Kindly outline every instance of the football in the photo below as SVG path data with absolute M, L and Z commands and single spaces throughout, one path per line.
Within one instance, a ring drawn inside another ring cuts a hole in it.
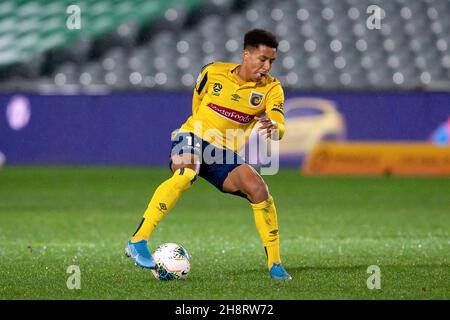
M 176 243 L 164 243 L 157 248 L 153 254 L 153 258 L 157 267 L 151 271 L 155 277 L 160 280 L 164 280 L 168 281 L 178 279 L 185 279 L 188 275 L 190 271 L 190 257 L 188 253 L 184 247 Z

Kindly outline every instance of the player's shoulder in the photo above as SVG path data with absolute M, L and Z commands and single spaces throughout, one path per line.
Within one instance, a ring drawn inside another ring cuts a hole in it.
M 204 71 L 209 69 L 214 63 L 215 62 L 211 62 L 207 64 L 202 66 L 200 72 L 204 72 Z
M 262 85 L 266 87 L 267 90 L 274 89 L 272 88 L 277 88 L 280 90 L 282 90 L 282 85 L 279 79 L 269 74 L 265 77 L 265 78 L 262 84 Z
M 281 83 L 279 79 L 275 77 L 270 74 L 268 74 L 266 78 L 266 83 L 272 85 L 281 85 Z
M 217 62 L 212 62 L 203 66 L 201 70 L 202 72 L 204 71 L 206 71 L 211 72 L 209 71 L 218 72 L 225 72 L 238 66 L 240 64 L 228 62 L 215 61 Z

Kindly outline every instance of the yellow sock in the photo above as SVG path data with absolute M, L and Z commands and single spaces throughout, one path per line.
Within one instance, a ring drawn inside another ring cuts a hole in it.
M 279 235 L 278 230 L 277 215 L 276 210 L 273 199 L 270 195 L 268 199 L 260 203 L 254 204 L 252 203 L 251 205 L 253 209 L 256 227 L 265 248 L 268 260 L 268 267 L 269 270 L 273 263 L 281 263 L 279 245 Z
M 174 172 L 173 176 L 169 179 L 160 184 L 154 193 L 152 198 L 144 214 L 142 222 L 131 239 L 132 242 L 137 242 L 141 240 L 148 240 L 151 234 L 158 224 L 164 217 L 175 205 L 183 192 L 191 187 L 196 178 L 196 172 L 189 168 L 180 168 Z

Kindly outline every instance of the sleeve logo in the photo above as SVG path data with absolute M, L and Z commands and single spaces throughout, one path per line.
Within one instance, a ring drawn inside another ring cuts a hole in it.
M 273 104 L 273 107 L 281 110 L 282 112 L 284 109 L 284 103 L 282 102 L 278 103 Z

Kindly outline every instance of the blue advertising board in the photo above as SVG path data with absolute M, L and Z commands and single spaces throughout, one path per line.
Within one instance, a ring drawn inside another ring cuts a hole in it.
M 170 148 L 170 133 L 184 122 L 191 113 L 191 92 L 151 92 L 146 93 L 118 93 L 97 96 L 77 95 L 0 94 L 0 150 L 4 155 L 8 164 L 115 165 L 167 165 Z M 282 155 L 298 152 L 307 152 L 316 141 L 334 139 L 392 141 L 428 141 L 435 130 L 450 118 L 450 93 L 439 92 L 337 93 L 322 93 L 288 92 L 286 96 L 285 110 L 288 133 L 281 147 Z

